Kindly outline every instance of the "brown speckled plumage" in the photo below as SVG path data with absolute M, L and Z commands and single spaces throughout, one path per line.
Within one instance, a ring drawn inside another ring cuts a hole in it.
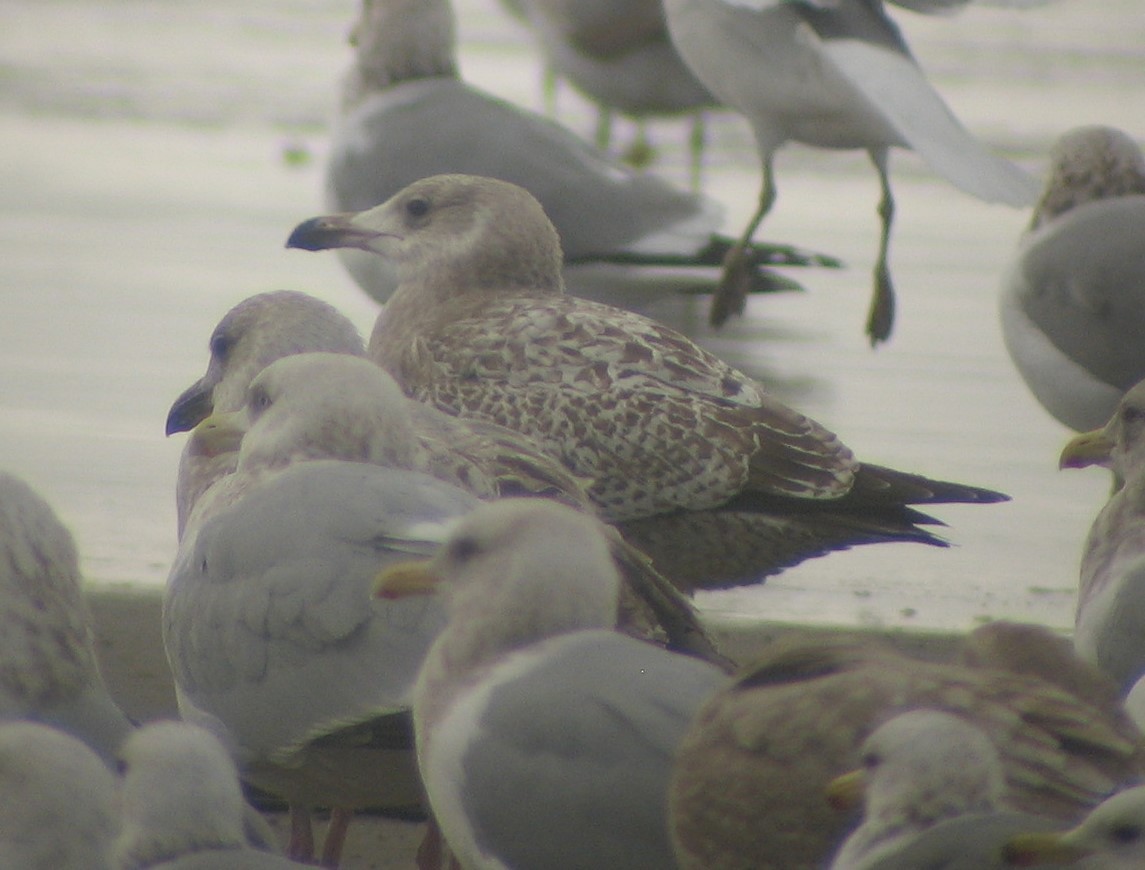
M 352 246 L 387 256 L 399 272 L 400 286 L 379 319 L 370 342 L 370 355 L 395 376 L 408 394 L 455 415 L 492 422 L 520 431 L 589 482 L 588 493 L 604 517 L 625 529 L 632 522 L 634 538 L 680 586 L 716 586 L 751 581 L 808 557 L 856 544 L 892 540 L 943 542 L 915 524 L 934 521 L 904 506 L 915 503 L 1000 500 L 997 493 L 861 465 L 833 433 L 769 396 L 763 387 L 673 330 L 639 315 L 562 294 L 557 235 L 536 201 L 520 187 L 470 176 L 438 176 L 417 182 L 370 212 L 313 219 L 297 227 L 288 244 L 310 248 Z M 669 553 L 656 551 L 655 540 L 668 537 L 649 524 L 669 516 L 672 543 L 683 547 L 736 548 L 740 551 L 687 569 Z M 750 547 L 730 540 L 744 533 Z

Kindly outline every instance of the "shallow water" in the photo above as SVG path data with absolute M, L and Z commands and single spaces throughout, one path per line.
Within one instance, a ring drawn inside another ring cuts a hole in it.
M 273 288 L 303 289 L 333 302 L 367 332 L 377 308 L 344 274 L 334 257 L 282 249 L 291 226 L 321 211 L 322 163 L 354 2 L 104 0 L 100 2 L 8 0 L 0 14 L 0 275 L 5 314 L 0 320 L 0 464 L 26 477 L 49 498 L 77 534 L 87 576 L 96 583 L 162 584 L 175 547 L 173 489 L 181 437 L 163 439 L 163 422 L 171 400 L 203 371 L 209 330 L 229 307 L 249 294 Z M 964 628 L 994 616 L 1030 619 L 1069 626 L 1080 544 L 1108 489 L 1102 473 L 1057 473 L 1056 455 L 1068 434 L 1031 399 L 1002 348 L 995 308 L 997 282 L 1028 215 L 971 200 L 932 176 L 909 154 L 895 155 L 892 175 L 899 209 L 891 257 L 900 297 L 897 333 L 889 346 L 871 352 L 862 335 L 876 236 L 877 181 L 861 153 L 834 154 L 793 147 L 779 157 L 779 198 L 764 235 L 839 255 L 850 269 L 796 273 L 809 292 L 752 301 L 747 317 L 717 335 L 696 326 L 706 345 L 769 381 L 794 405 L 832 428 L 865 460 L 1000 489 L 1015 497 L 1008 505 L 939 509 L 954 547 L 878 546 L 813 560 L 757 588 L 702 596 L 702 606 L 719 614 L 826 622 Z M 1040 171 L 1047 146 L 1061 131 L 1081 123 L 1110 123 L 1145 136 L 1145 25 L 1135 1 L 1062 2 L 1024 11 L 975 8 L 953 19 L 898 15 L 916 55 L 969 128 L 1031 170 Z M 539 80 L 526 38 L 492 0 L 459 2 L 463 70 L 471 81 L 533 108 L 540 106 Z M 751 212 L 759 178 L 743 122 L 725 115 L 714 121 L 705 188 L 727 205 L 732 230 Z M 652 129 L 661 153 L 660 170 L 684 180 L 683 126 L 665 123 Z M 588 134 L 593 118 L 573 94 L 561 96 L 562 119 Z M 673 313 L 682 322 L 703 323 L 704 304 L 686 303 Z

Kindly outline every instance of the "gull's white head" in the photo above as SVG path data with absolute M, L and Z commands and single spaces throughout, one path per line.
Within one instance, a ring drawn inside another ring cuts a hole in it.
M 1043 864 L 1068 865 L 1087 870 L 1138 870 L 1145 865 L 1145 785 L 1116 793 L 1097 807 L 1076 827 L 1066 832 L 1053 834 L 1038 833 L 1018 836 L 1009 843 L 1006 851 L 1010 862 L 1016 866 L 1030 866 Z
M 269 365 L 250 383 L 243 408 L 231 415 L 214 415 L 201 423 L 194 433 L 196 439 L 227 441 L 241 439 L 238 467 L 240 471 L 281 468 L 300 460 L 333 459 L 405 468 L 413 467 L 418 446 L 409 413 L 408 401 L 391 377 L 368 360 L 343 354 L 309 353 L 285 357 Z
M 242 407 L 250 382 L 268 365 L 281 357 L 306 352 L 323 352 L 364 355 L 363 340 L 354 325 L 332 306 L 308 294 L 292 291 L 273 291 L 249 297 L 231 309 L 218 323 L 209 340 L 210 359 L 206 373 L 177 398 L 168 413 L 166 434 L 189 430 L 214 411 L 230 412 Z
M 27 722 L 14 722 L 0 726 L 0 868 L 51 868 L 55 870 L 107 870 L 112 867 L 111 850 L 117 827 L 115 796 L 117 785 L 115 777 L 99 757 L 83 743 L 56 729 Z
M 244 803 L 235 766 L 220 742 L 206 730 L 184 722 L 167 721 L 144 726 L 130 736 L 123 747 L 122 830 L 116 844 L 116 857 L 124 868 L 143 867 L 203 848 L 240 848 L 245 844 L 243 822 Z
M 439 297 L 462 296 L 477 290 L 544 296 L 562 292 L 562 254 L 557 233 L 536 198 L 517 185 L 489 178 L 463 175 L 438 175 L 414 182 L 378 207 L 359 213 L 313 218 L 295 228 L 286 246 L 312 250 L 346 247 L 357 248 L 386 257 L 398 269 L 400 285 L 414 285 Z
M 1064 447 L 1059 459 L 1059 466 L 1063 468 L 1077 468 L 1097 465 L 1111 469 L 1118 480 L 1125 481 L 1139 477 L 1145 466 L 1145 382 L 1140 382 L 1125 393 L 1110 420 L 1103 428 L 1075 436 Z

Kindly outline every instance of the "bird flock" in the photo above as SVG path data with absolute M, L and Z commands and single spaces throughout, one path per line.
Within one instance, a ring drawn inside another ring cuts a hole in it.
M 927 81 L 881 1 L 521 0 L 506 4 L 534 34 L 548 72 L 599 102 L 603 116 L 691 115 L 695 167 L 701 166 L 705 113 L 738 111 L 752 127 L 763 171 L 757 211 L 739 236 L 723 236 L 720 204 L 610 157 L 604 121 L 594 146 L 550 120 L 468 86 L 457 71 L 454 15 L 448 0 L 363 0 L 328 164 L 326 211 L 283 228 L 287 248 L 333 252 L 382 309 L 367 341 L 335 307 L 295 289 L 239 299 L 207 339 L 207 371 L 172 401 L 164 430 L 185 439 L 174 491 L 179 533 L 162 601 L 162 634 L 178 718 L 138 724 L 124 715 L 101 676 L 75 543 L 50 506 L 17 475 L 0 471 L 0 869 L 340 867 L 354 815 L 377 810 L 425 819 L 424 840 L 410 866 L 472 870 L 607 868 L 909 870 L 1059 865 L 1112 869 L 1145 867 L 1145 463 L 1145 372 L 1140 325 L 1145 158 L 1130 136 L 1109 126 L 1071 129 L 1053 146 L 1045 188 L 967 133 Z M 793 287 L 777 267 L 841 267 L 831 256 L 753 238 L 776 198 L 774 155 L 785 142 L 867 151 L 881 180 L 881 228 L 867 336 L 885 342 L 894 325 L 888 149 L 909 147 L 950 184 L 981 199 L 1035 210 L 1001 286 L 999 317 L 1014 363 L 1048 413 L 1081 432 L 1062 448 L 1061 468 L 1107 467 L 1113 487 L 1081 554 L 1076 629 L 1068 639 L 1039 626 L 995 621 L 966 634 L 946 660 L 930 661 L 865 636 L 785 637 L 742 663 L 725 657 L 690 598 L 694 591 L 754 584 L 805 560 L 875 543 L 950 546 L 936 512 L 947 504 L 997 505 L 1005 493 L 864 462 L 834 432 L 776 399 L 765 386 L 642 311 L 666 293 L 710 293 L 713 324 L 741 311 L 747 294 Z M 281 841 L 259 810 L 268 799 L 286 803 L 289 834 Z M 896 3 L 926 15 L 955 10 L 969 0 Z M 319 810 L 331 819 L 320 845 L 312 821 Z

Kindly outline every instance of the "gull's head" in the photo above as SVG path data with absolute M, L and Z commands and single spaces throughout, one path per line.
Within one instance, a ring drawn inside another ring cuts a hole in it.
M 244 842 L 242 794 L 234 764 L 219 740 L 208 731 L 188 723 L 169 721 L 150 724 L 134 732 L 125 742 L 120 754 L 123 768 L 122 803 L 123 828 L 115 850 L 125 866 L 143 866 L 196 849 L 219 847 L 241 847 Z
M 425 178 L 406 187 L 380 206 L 363 212 L 314 218 L 295 227 L 286 246 L 305 249 L 356 248 L 383 256 L 395 265 L 401 285 L 412 284 L 446 295 L 460 295 L 473 290 L 510 291 L 526 295 L 550 295 L 562 291 L 562 256 L 558 234 L 535 198 L 521 187 L 495 179 L 463 175 L 444 175 Z
M 980 729 L 960 717 L 942 711 L 919 709 L 897 715 L 872 732 L 861 748 L 861 769 L 838 780 L 829 787 L 829 797 L 845 794 L 847 788 L 858 789 L 864 797 L 866 824 L 893 829 L 905 827 L 921 828 L 945 818 L 972 812 L 989 812 L 997 809 L 1003 797 L 1005 786 L 998 754 L 992 742 Z
M 1012 866 L 1022 866 L 1072 864 L 1109 870 L 1134 870 L 1145 866 L 1145 787 L 1136 787 L 1115 794 L 1097 807 L 1074 829 L 1060 833 L 1039 833 L 1018 835 L 1005 846 L 1005 856 Z
M 1101 429 L 1079 434 L 1067 442 L 1059 457 L 1059 468 L 1080 468 L 1095 465 L 1112 469 L 1119 480 L 1125 481 L 1140 475 L 1139 469 L 1145 469 L 1145 382 L 1141 382 L 1129 390 L 1122 398 L 1109 422 Z
M 620 583 L 604 528 L 597 519 L 563 505 L 543 498 L 500 499 L 480 506 L 458 522 L 436 554 L 428 561 L 400 563 L 380 572 L 375 588 L 377 597 L 394 598 L 440 590 L 450 614 L 450 634 L 478 649 L 475 657 L 482 658 L 551 636 L 572 631 L 615 627 Z
M 250 384 L 243 407 L 231 415 L 216 414 L 200 423 L 193 434 L 196 439 L 210 427 L 239 438 L 239 469 L 248 471 L 264 468 L 280 468 L 300 460 L 333 459 L 407 468 L 414 464 L 417 442 L 410 419 L 407 399 L 390 376 L 368 360 L 343 354 L 309 353 L 285 357 L 266 367 Z
M 308 352 L 325 352 L 364 355 L 364 348 L 360 334 L 351 322 L 330 305 L 308 294 L 292 291 L 273 291 L 249 297 L 227 312 L 213 331 L 209 343 L 209 361 L 206 373 L 175 400 L 167 416 L 166 435 L 190 430 L 214 411 L 231 412 L 242 407 L 250 381 L 270 363 L 287 355 Z
M 426 77 L 457 76 L 455 57 L 456 29 L 452 4 L 447 0 L 363 0 L 359 19 L 354 24 L 349 35 L 349 43 L 355 48 L 357 61 L 355 71 L 365 92 L 388 88 L 401 82 Z
M 1135 194 L 1145 194 L 1145 156 L 1135 141 L 1119 129 L 1096 125 L 1075 128 L 1062 135 L 1051 148 L 1047 184 L 1042 198 L 1034 212 L 1031 230 L 1072 209 L 1092 201 Z

